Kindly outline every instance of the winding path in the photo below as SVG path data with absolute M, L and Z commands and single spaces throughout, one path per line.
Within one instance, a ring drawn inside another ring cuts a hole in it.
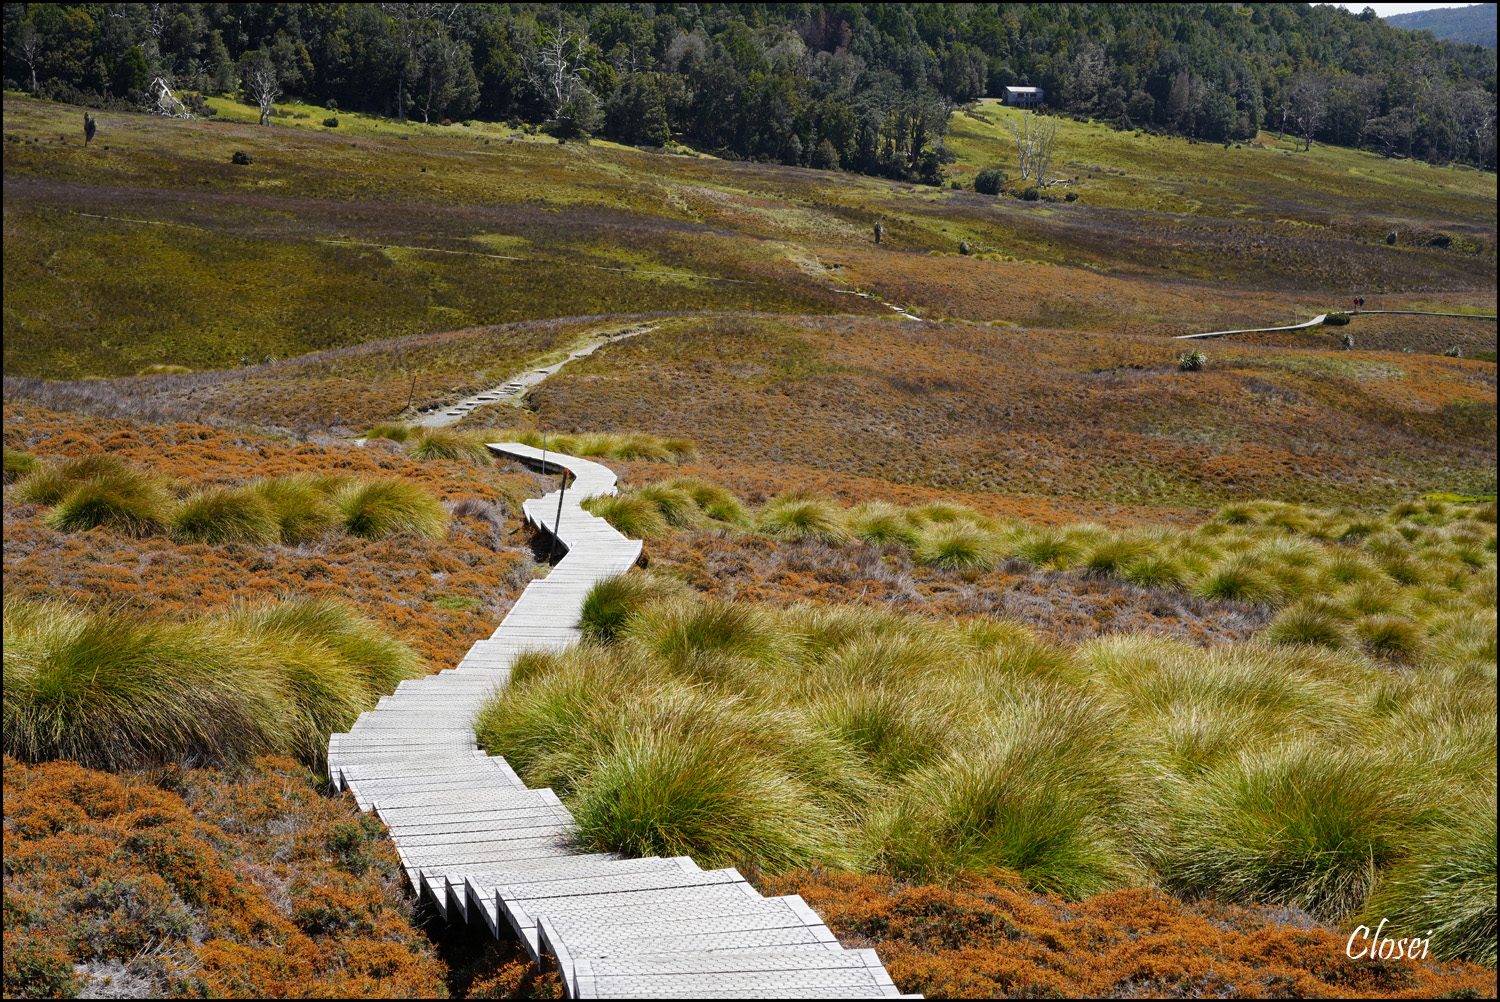
M 437 428 L 452 425 L 479 407 L 500 403 L 521 404 L 527 392 L 571 362 L 589 355 L 608 344 L 653 331 L 655 327 L 649 324 L 638 324 L 624 329 L 595 334 L 570 348 L 565 357 L 553 363 L 539 366 L 534 364 L 520 374 L 493 388 L 486 390 L 453 404 L 420 414 L 411 423 L 417 426 Z
M 1329 313 L 1323 313 L 1305 322 L 1291 325 L 1244 329 L 1225 330 L 1176 336 L 1175 339 L 1204 339 L 1241 334 L 1281 332 L 1313 328 L 1321 325 L 1328 319 Z M 1486 315 L 1442 312 L 1398 310 L 1358 310 L 1342 311 L 1350 316 L 1361 315 L 1400 315 L 1446 317 L 1471 319 L 1492 320 L 1498 319 L 1493 315 Z
M 482 922 L 494 936 L 516 934 L 534 960 L 556 957 L 569 998 L 863 998 L 902 997 L 872 949 L 846 950 L 800 896 L 763 897 L 734 869 L 702 870 L 687 857 L 630 859 L 577 847 L 572 816 L 550 789 L 528 789 L 502 757 L 487 755 L 476 746 L 472 719 L 485 701 L 507 683 L 515 655 L 531 649 L 561 650 L 578 641 L 582 604 L 594 583 L 629 571 L 643 547 L 579 506 L 583 499 L 616 492 L 616 475 L 603 465 L 514 443 L 490 444 L 491 450 L 552 472 L 565 469 L 573 478 L 567 489 L 524 502 L 526 519 L 554 535 L 568 550 L 548 576 L 530 583 L 490 639 L 476 642 L 458 667 L 402 684 L 344 733 L 330 737 L 327 768 L 334 787 L 351 791 L 362 809 L 376 811 L 386 824 L 412 885 L 452 921 Z

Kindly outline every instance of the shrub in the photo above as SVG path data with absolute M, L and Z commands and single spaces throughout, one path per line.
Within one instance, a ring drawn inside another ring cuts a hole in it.
M 427 538 L 439 538 L 446 532 L 448 516 L 440 503 L 425 488 L 398 478 L 355 482 L 341 489 L 334 499 L 343 527 L 349 534 L 368 539 L 380 539 L 406 531 Z
M 128 471 L 86 480 L 72 487 L 42 520 L 52 528 L 66 532 L 85 531 L 102 526 L 132 535 L 143 535 L 160 530 L 167 521 L 171 506 L 171 498 L 162 481 L 151 475 Z
M 1208 356 L 1199 349 L 1179 355 L 1178 364 L 1178 370 L 1185 372 L 1197 372 L 1202 371 L 1207 367 Z
M 651 501 L 634 494 L 601 496 L 589 499 L 583 503 L 584 509 L 604 519 L 625 536 L 635 539 L 648 539 L 666 532 L 667 524 L 660 511 Z
M 1403 852 L 1422 811 L 1411 793 L 1423 785 L 1374 760 L 1366 748 L 1343 750 L 1306 742 L 1277 751 L 1250 753 L 1214 771 L 1183 792 L 1171 808 L 1163 872 L 1170 885 L 1184 894 L 1214 894 L 1229 900 L 1294 907 L 1328 922 L 1358 910 L 1371 890 L 1378 870 Z
M 987 532 L 973 525 L 961 523 L 940 524 L 930 526 L 922 532 L 915 550 L 915 558 L 922 562 L 950 569 L 974 569 L 990 566 L 995 560 L 995 542 Z
M 1438 958 L 1467 960 L 1494 968 L 1496 961 L 1496 875 L 1497 871 L 1496 804 L 1494 797 L 1471 794 L 1464 799 L 1459 809 L 1436 824 L 1418 849 L 1389 871 L 1367 903 L 1362 920 L 1373 926 L 1388 918 L 1390 937 L 1430 937 L 1432 950 Z
M 236 165 L 249 165 L 253 163 L 253 159 L 250 154 L 243 151 L 234 151 L 230 159 L 232 163 Z
M 449 459 L 470 461 L 487 464 L 493 459 L 482 437 L 445 428 L 419 428 L 412 431 L 406 442 L 409 455 L 418 460 Z
M 210 488 L 193 494 L 183 501 L 171 515 L 170 524 L 172 535 L 181 542 L 216 544 L 235 542 L 265 544 L 277 542 L 281 536 L 281 525 L 276 512 L 262 492 L 243 488 Z
M 337 117 L 332 116 L 325 118 L 322 122 L 323 126 L 327 128 L 337 128 L 339 125 L 339 121 Z
M 1033 186 L 1027 188 L 1023 191 L 1021 197 L 1023 201 L 1034 202 L 1040 200 L 1040 192 L 1037 187 Z
M 1349 314 L 1340 312 L 1331 312 L 1325 315 L 1324 325 L 1331 326 L 1346 326 L 1351 322 L 1351 318 Z
M 1116 571 L 1126 582 L 1142 587 L 1176 587 L 1182 584 L 1185 577 L 1184 569 L 1178 561 L 1167 555 L 1153 552 L 1149 552 L 1128 560 Z
M 838 545 L 848 540 L 849 534 L 843 522 L 842 513 L 835 505 L 825 499 L 793 495 L 783 495 L 772 499 L 763 506 L 757 517 L 756 526 L 758 530 L 773 537 L 792 540 L 811 540 Z
M 38 468 L 38 461 L 31 453 L 5 448 L 3 452 L 3 480 L 4 484 L 10 484 L 33 473 Z
M 998 166 L 992 166 L 981 169 L 976 175 L 974 182 L 974 189 L 977 193 L 993 195 L 998 195 L 1008 180 L 1004 171 Z

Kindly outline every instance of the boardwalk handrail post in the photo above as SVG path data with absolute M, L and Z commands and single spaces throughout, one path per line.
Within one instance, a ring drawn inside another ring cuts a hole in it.
M 549 564 L 553 558 L 560 528 L 560 522 L 563 506 L 568 474 L 567 468 L 563 468 L 560 481 L 558 507 L 549 547 Z

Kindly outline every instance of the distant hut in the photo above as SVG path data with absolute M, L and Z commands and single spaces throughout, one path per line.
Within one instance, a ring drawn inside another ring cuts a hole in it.
M 1044 100 L 1044 92 L 1042 88 L 1031 86 L 1005 86 L 1004 103 L 1009 106 L 1034 107 L 1041 105 Z

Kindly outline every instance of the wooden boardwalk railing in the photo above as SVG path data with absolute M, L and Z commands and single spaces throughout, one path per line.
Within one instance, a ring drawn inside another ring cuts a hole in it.
M 615 474 L 601 464 L 505 442 L 489 449 L 573 478 L 560 500 L 558 491 L 523 503 L 526 518 L 568 549 L 548 576 L 530 583 L 490 639 L 476 642 L 458 667 L 402 684 L 344 733 L 331 736 L 327 763 L 331 781 L 384 820 L 412 884 L 452 921 L 483 922 L 494 936 L 517 935 L 534 960 L 554 956 L 570 998 L 813 998 L 902 997 L 873 950 L 845 950 L 800 896 L 762 897 L 735 869 L 702 870 L 686 857 L 630 859 L 577 847 L 572 816 L 550 789 L 528 789 L 504 759 L 478 750 L 472 724 L 478 708 L 509 680 L 511 661 L 524 649 L 562 649 L 578 640 L 582 604 L 592 585 L 634 567 L 643 547 L 579 506 L 586 498 L 616 492 Z

